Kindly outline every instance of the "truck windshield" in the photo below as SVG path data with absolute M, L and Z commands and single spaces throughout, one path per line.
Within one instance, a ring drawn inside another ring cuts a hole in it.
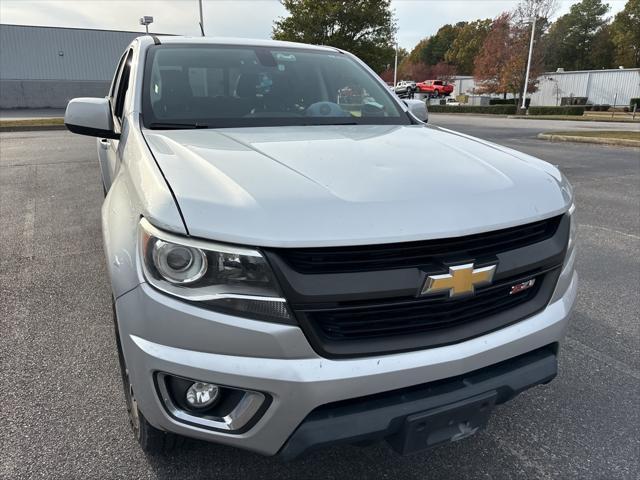
M 382 124 L 411 124 L 409 116 L 400 109 L 387 90 L 366 70 L 348 56 L 337 51 L 302 49 L 287 49 L 243 46 L 199 45 L 169 45 L 151 46 L 146 59 L 142 109 L 144 125 L 148 128 L 208 128 L 262 126 Z

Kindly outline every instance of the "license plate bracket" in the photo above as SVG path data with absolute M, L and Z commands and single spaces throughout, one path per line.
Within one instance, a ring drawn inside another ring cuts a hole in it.
M 444 406 L 407 416 L 399 432 L 386 439 L 395 450 L 404 455 L 417 452 L 443 444 L 460 440 L 470 436 L 486 426 L 496 401 L 496 392 L 492 391 Z

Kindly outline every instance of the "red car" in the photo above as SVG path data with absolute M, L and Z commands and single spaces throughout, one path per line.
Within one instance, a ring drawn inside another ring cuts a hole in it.
M 427 93 L 431 94 L 431 96 L 439 97 L 440 96 L 448 96 L 454 91 L 454 86 L 447 83 L 447 82 L 440 80 L 426 80 L 416 84 L 417 90 L 418 92 Z

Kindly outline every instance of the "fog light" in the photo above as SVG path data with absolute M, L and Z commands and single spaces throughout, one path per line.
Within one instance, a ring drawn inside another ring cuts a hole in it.
M 189 406 L 195 409 L 202 409 L 210 406 L 219 398 L 219 388 L 214 384 L 199 382 L 194 382 L 189 388 L 186 393 L 186 400 Z

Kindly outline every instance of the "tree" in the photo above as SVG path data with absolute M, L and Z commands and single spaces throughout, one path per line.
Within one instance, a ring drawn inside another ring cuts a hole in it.
M 436 65 L 428 67 L 427 77 L 424 79 L 429 79 L 442 80 L 447 82 L 451 82 L 456 75 L 458 74 L 456 66 L 445 62 L 440 62 Z
M 449 49 L 456 39 L 459 34 L 467 24 L 466 22 L 460 22 L 454 25 L 447 24 L 440 28 L 433 36 L 422 39 L 411 51 L 407 60 L 408 63 L 422 63 L 426 65 L 435 65 L 441 62 L 445 61 L 445 57 Z
M 530 27 L 526 24 L 513 23 L 513 15 L 504 13 L 495 19 L 476 60 L 474 67 L 474 76 L 479 84 L 476 90 L 480 93 L 512 93 L 515 97 L 522 92 L 524 88 L 525 77 L 531 31 Z M 535 91 L 537 78 L 542 71 L 542 59 L 543 53 L 541 49 L 534 49 L 531 65 L 529 81 L 527 88 L 528 93 Z M 540 35 L 542 26 L 536 29 L 536 36 Z
M 600 0 L 583 0 L 580 2 L 572 5 L 569 13 L 559 18 L 551 27 L 545 42 L 548 53 L 546 60 L 548 70 L 554 70 L 561 67 L 570 70 L 583 70 L 603 67 L 599 64 L 604 60 L 594 58 L 592 54 L 597 40 L 602 44 L 606 44 L 605 33 L 601 34 L 598 40 L 598 34 L 608 23 L 604 15 L 609 11 L 609 6 Z
M 521 0 L 513 12 L 512 19 L 516 24 L 522 24 L 529 21 L 532 17 L 536 16 L 539 19 L 548 19 L 558 10 L 559 0 Z
M 427 65 L 436 65 L 444 61 L 447 52 L 456 39 L 459 34 L 466 24 L 466 22 L 460 22 L 454 25 L 447 24 L 440 28 L 436 33 L 436 34 L 429 38 L 424 47 L 420 53 L 420 60 Z
M 448 63 L 455 66 L 459 74 L 466 75 L 470 75 L 473 73 L 474 61 L 478 55 L 488 34 L 491 29 L 492 19 L 486 19 L 484 20 L 479 20 L 465 24 L 460 30 L 458 34 L 447 50 L 444 60 Z
M 394 37 L 396 29 L 395 19 L 390 7 L 390 0 L 281 0 L 282 5 L 289 11 L 289 16 L 275 20 L 272 35 L 273 39 L 334 46 L 352 52 L 363 60 L 373 69 L 378 72 L 382 71 L 394 60 Z
M 615 45 L 612 38 L 611 25 L 603 25 L 596 33 L 593 39 L 591 50 L 591 54 L 590 63 L 594 69 L 606 69 L 615 67 Z
M 389 63 L 386 67 L 384 71 L 380 73 L 380 77 L 387 83 L 393 83 L 394 73 L 393 69 L 395 64 L 395 57 L 393 63 Z M 397 51 L 398 62 L 398 66 L 400 66 L 402 61 L 408 56 L 408 51 L 400 46 Z M 398 75 L 398 81 L 400 78 Z
M 411 62 L 408 58 L 399 66 L 399 70 L 398 79 L 409 79 L 417 81 L 422 81 L 429 78 L 430 72 L 428 66 L 421 62 Z
M 435 65 L 427 65 L 421 62 L 414 63 L 410 62 L 404 62 L 400 68 L 399 66 L 399 74 L 398 78 L 405 79 L 411 79 L 416 81 L 435 80 L 451 81 L 456 74 L 456 67 L 443 61 Z
M 487 35 L 481 49 L 480 53 L 476 58 L 474 66 L 474 76 L 478 83 L 477 91 L 480 93 L 506 93 L 507 91 L 504 86 L 503 77 L 504 66 L 508 61 L 510 55 L 509 51 L 510 35 L 510 15 L 505 12 L 492 22 L 491 29 Z
M 640 0 L 629 0 L 622 11 L 617 14 L 611 26 L 611 35 L 612 41 L 615 46 L 615 64 L 624 66 L 628 68 L 636 68 L 640 67 Z

